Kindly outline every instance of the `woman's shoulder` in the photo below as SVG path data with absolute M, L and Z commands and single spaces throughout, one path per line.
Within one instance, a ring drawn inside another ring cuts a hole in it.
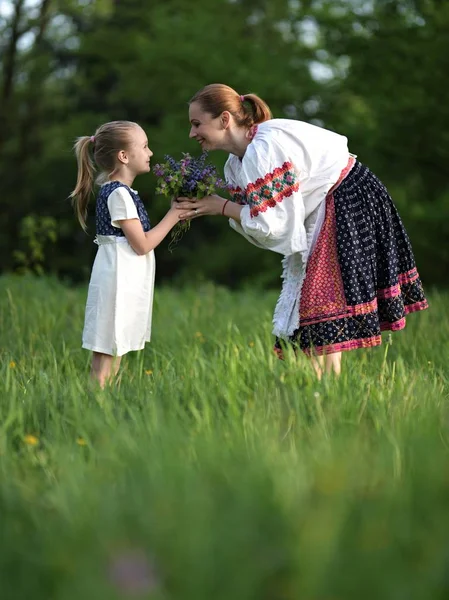
M 316 124 L 309 123 L 301 120 L 276 118 L 264 122 L 259 125 L 254 139 L 278 138 L 283 139 L 286 135 L 291 139 L 304 140 L 321 138 L 326 137 L 345 137 L 340 134 Z
M 328 129 L 302 121 L 290 119 L 272 119 L 259 125 L 253 140 L 249 147 L 248 158 L 256 159 L 261 156 L 263 161 L 265 156 L 271 155 L 275 157 L 282 155 L 294 157 L 304 157 L 309 155 L 320 156 L 327 153 L 333 153 L 347 150 L 348 141 L 346 137 Z
M 247 158 L 251 158 L 255 159 L 260 155 L 265 156 L 274 151 L 278 146 L 287 151 L 289 144 L 294 143 L 302 137 L 301 132 L 301 122 L 288 119 L 271 119 L 257 125 L 253 139 L 247 150 Z
M 291 131 L 299 128 L 303 125 L 307 125 L 306 123 L 298 120 L 278 118 L 274 118 L 263 122 L 257 125 L 256 137 L 259 136 L 275 135 L 279 133 L 285 131 Z

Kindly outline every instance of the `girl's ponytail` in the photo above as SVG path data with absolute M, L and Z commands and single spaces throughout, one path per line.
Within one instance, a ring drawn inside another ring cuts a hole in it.
M 89 136 L 81 136 L 76 141 L 74 147 L 78 165 L 78 171 L 77 180 L 75 188 L 70 195 L 75 212 L 80 223 L 84 231 L 86 231 L 87 208 L 94 182 L 95 167 L 89 152 L 89 146 L 93 143 L 93 139 Z

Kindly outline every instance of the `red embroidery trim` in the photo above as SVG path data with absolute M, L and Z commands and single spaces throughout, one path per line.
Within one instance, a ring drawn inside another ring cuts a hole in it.
M 235 187 L 237 188 L 228 188 L 228 190 L 231 196 L 233 202 L 237 204 L 242 205 L 246 204 L 243 190 L 239 187 Z
M 362 348 L 374 347 L 381 345 L 381 336 L 372 336 L 372 337 L 346 341 L 344 342 L 318 347 L 308 348 L 304 350 L 305 354 L 310 356 L 312 354 L 320 356 L 343 351 L 347 351 Z
M 284 164 L 262 178 L 258 178 L 254 183 L 249 183 L 247 187 L 243 190 L 239 187 L 228 189 L 234 203 L 250 205 L 250 217 L 255 218 L 259 213 L 264 212 L 270 207 L 274 207 L 286 197 L 290 197 L 291 195 L 299 190 L 299 184 L 292 162 L 284 162 Z
M 254 183 L 248 184 L 245 191 L 247 202 L 251 207 L 250 212 L 252 219 L 262 212 L 266 212 L 269 207 L 273 208 L 285 198 L 290 196 L 299 190 L 299 186 L 294 169 L 293 163 L 285 161 L 281 168 L 276 168 L 273 172 L 269 173 L 262 178 L 257 179 Z

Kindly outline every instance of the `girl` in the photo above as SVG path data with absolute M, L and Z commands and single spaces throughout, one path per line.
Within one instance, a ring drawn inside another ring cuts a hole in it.
M 388 192 L 376 176 L 349 152 L 346 137 L 300 121 L 273 118 L 267 104 L 255 94 L 240 95 L 230 87 L 215 83 L 200 90 L 190 101 L 189 114 L 191 125 L 190 137 L 196 139 L 204 150 L 224 150 L 230 153 L 225 169 L 225 176 L 230 188 L 232 203 L 218 196 L 195 199 L 180 198 L 179 207 L 187 211 L 181 214 L 181 218 L 192 218 L 206 214 L 230 217 L 230 226 L 255 245 L 284 255 L 283 288 L 274 313 L 275 349 L 282 358 L 282 340 L 300 348 L 311 357 L 319 378 L 323 371 L 341 373 L 341 351 L 381 345 L 381 330 L 397 330 L 405 328 L 405 314 L 425 309 L 427 305 L 407 234 Z
M 150 159 L 153 154 L 149 148 L 146 134 L 140 126 L 135 123 L 126 121 L 113 121 L 100 126 L 94 136 L 84 136 L 77 139 L 75 149 L 78 165 L 78 176 L 76 186 L 71 195 L 74 207 L 82 228 L 86 230 L 87 206 L 94 182 L 94 162 L 100 171 L 97 183 L 101 184 L 96 203 L 96 242 L 99 246 L 94 263 L 88 293 L 82 347 L 93 351 L 91 377 L 103 387 L 118 372 L 121 356 L 130 351 L 142 349 L 146 341 L 150 341 L 155 265 L 154 250 L 178 221 L 178 211 L 172 207 L 158 225 L 150 229 L 150 220 L 137 191 L 132 188 L 136 175 L 150 172 Z

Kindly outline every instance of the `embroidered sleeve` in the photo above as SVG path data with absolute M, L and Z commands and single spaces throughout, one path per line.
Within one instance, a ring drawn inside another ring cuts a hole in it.
M 118 187 L 110 194 L 107 201 L 108 207 L 111 217 L 111 222 L 112 226 L 119 228 L 121 227 L 119 221 L 129 219 L 139 219 L 138 212 L 132 197 L 128 190 L 124 187 Z
M 304 225 L 305 210 L 296 167 L 277 141 L 265 140 L 253 147 L 249 147 L 242 166 L 242 178 L 247 184 L 231 191 L 231 195 L 244 205 L 241 214 L 241 227 L 244 233 L 256 241 L 259 246 L 287 256 L 307 249 L 307 238 Z
M 232 201 L 237 204 L 241 205 L 245 204 L 245 196 L 244 192 L 241 188 L 237 187 L 233 187 L 231 185 L 228 189 Z
M 250 207 L 250 216 L 253 218 L 266 211 L 270 208 L 276 208 L 277 204 L 281 202 L 286 198 L 299 191 L 299 183 L 292 163 L 286 160 L 281 167 L 276 168 L 271 172 L 266 174 L 265 177 L 257 179 L 254 183 L 250 183 L 247 187 L 244 194 L 247 203 Z

